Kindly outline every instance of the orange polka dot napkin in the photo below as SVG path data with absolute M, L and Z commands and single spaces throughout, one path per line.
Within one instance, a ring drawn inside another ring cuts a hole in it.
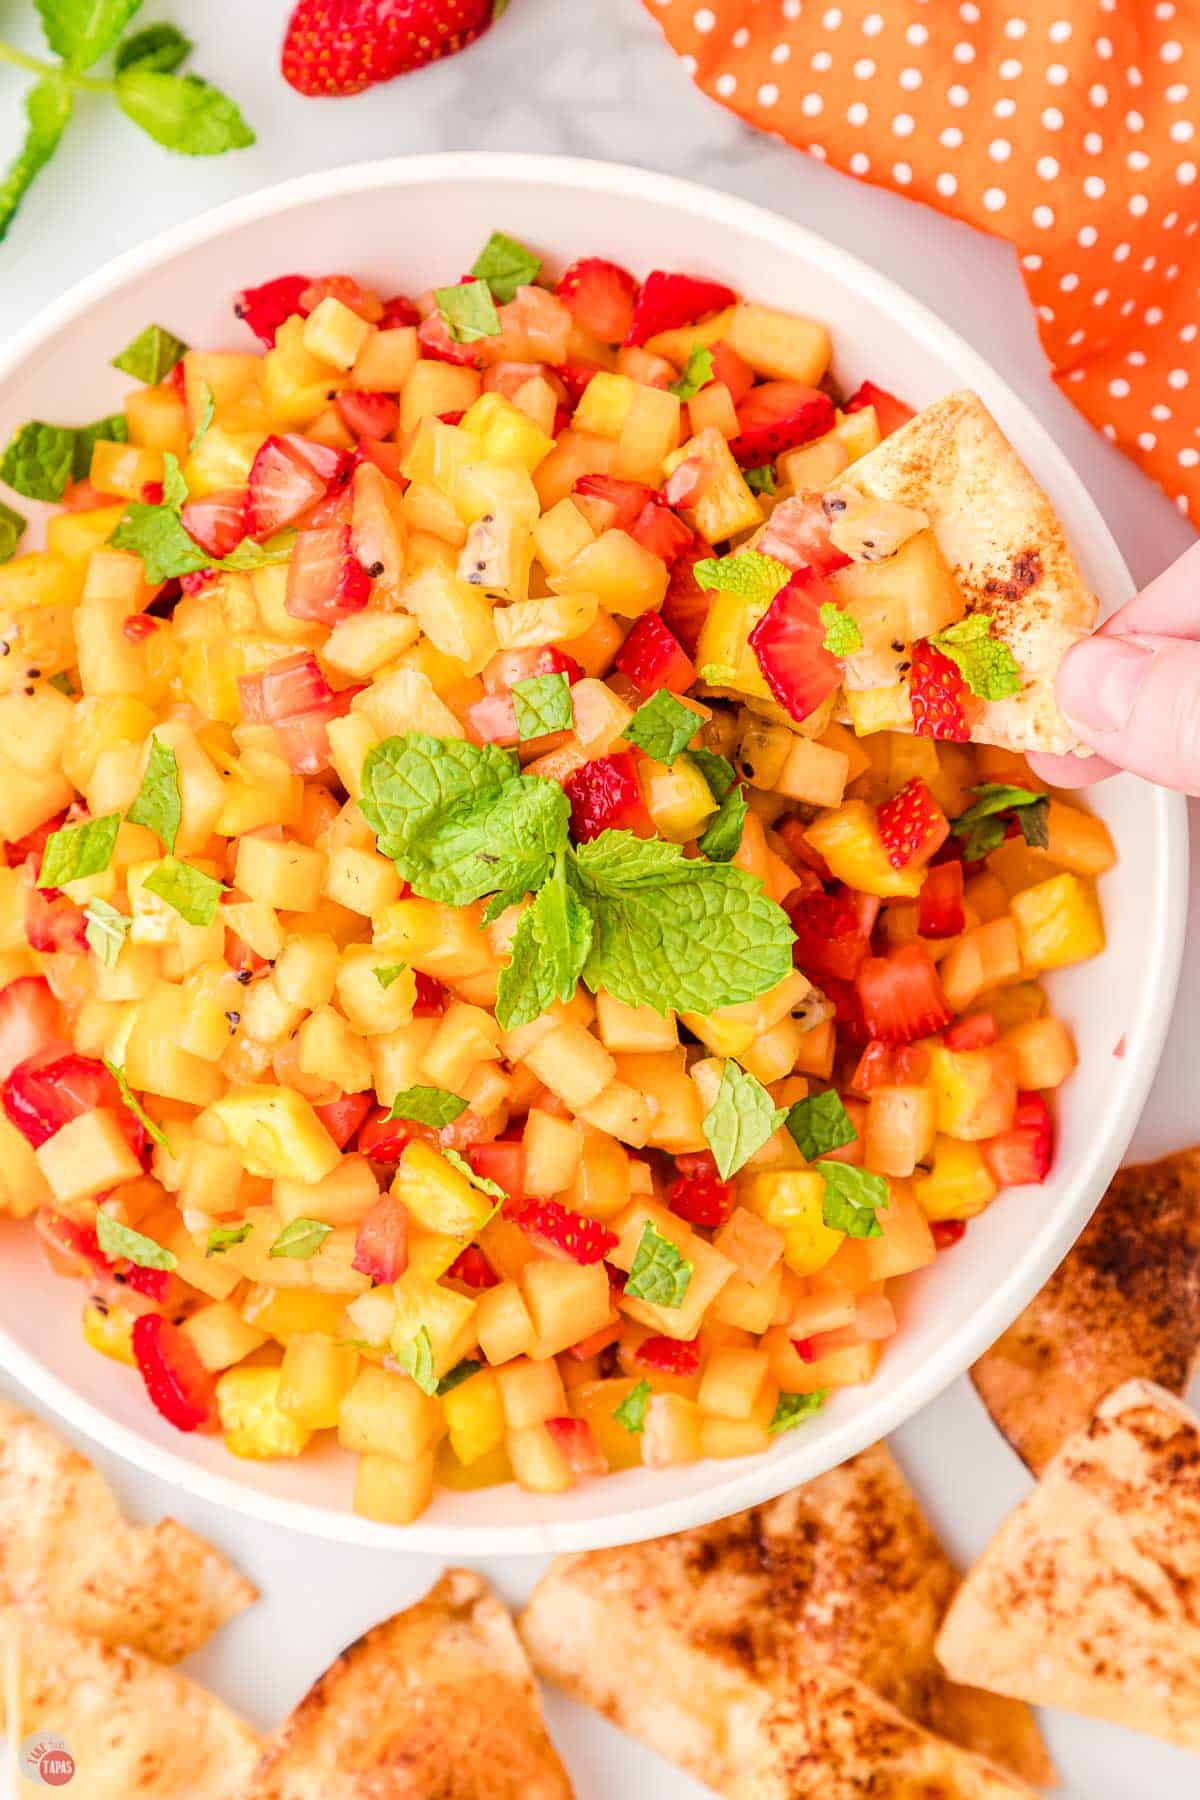
M 1200 0 L 874 0 L 644 0 L 702 90 L 760 128 L 771 130 L 850 174 L 887 186 L 1014 242 L 1054 378 L 1090 420 L 1156 479 L 1186 515 L 1200 524 Z

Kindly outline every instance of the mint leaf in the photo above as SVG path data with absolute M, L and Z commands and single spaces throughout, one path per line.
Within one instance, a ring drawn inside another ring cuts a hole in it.
M 768 463 L 754 468 L 743 470 L 744 479 L 752 491 L 758 494 L 764 494 L 772 497 L 776 494 L 777 488 L 774 466 Z
M 714 799 L 720 802 L 726 798 L 737 782 L 736 770 L 725 756 L 698 747 L 689 752 L 690 758 L 704 776 Z
M 55 152 L 71 116 L 74 102 L 73 92 L 66 82 L 53 75 L 34 84 L 25 95 L 26 133 L 21 149 L 9 166 L 0 185 L 0 241 L 4 237 L 26 193 L 38 174 Z
M 70 428 L 32 421 L 19 428 L 6 448 L 0 467 L 0 479 L 24 497 L 48 502 L 61 500 L 74 471 L 75 432 Z
M 745 550 L 719 558 L 709 558 L 695 562 L 693 573 L 698 584 L 702 589 L 729 592 L 765 607 L 791 578 L 792 572 L 786 565 L 758 551 Z
M 289 1223 L 270 1246 L 268 1253 L 269 1257 L 307 1260 L 317 1252 L 332 1228 L 327 1223 L 307 1217 L 298 1217 Z
M 713 862 L 729 862 L 735 857 L 741 844 L 748 808 L 748 802 L 731 763 L 724 757 L 698 748 L 688 753 L 705 777 L 712 794 L 720 803 L 718 812 L 710 819 L 698 842 L 701 852 Z
M 163 23 L 148 26 L 124 39 L 115 50 L 113 64 L 115 72 L 120 73 L 135 66 L 167 73 L 174 71 L 186 58 L 194 45 L 173 24 Z
M 128 422 L 124 413 L 118 413 L 98 420 L 87 426 L 76 428 L 74 432 L 73 463 L 73 475 L 76 482 L 89 478 L 94 447 L 98 441 L 124 443 L 128 441 Z
M 24 517 L 6 505 L 0 502 L 0 563 L 7 562 L 16 552 L 27 523 Z
M 471 274 L 487 284 L 495 301 L 503 304 L 513 300 L 518 288 L 533 283 L 541 267 L 541 261 L 525 246 L 503 232 L 494 231 L 471 267 Z
M 646 1414 L 653 1391 L 649 1382 L 641 1378 L 612 1413 L 612 1417 L 630 1434 L 640 1434 L 644 1429 Z
M 837 1090 L 830 1089 L 807 1097 L 795 1103 L 787 1113 L 786 1126 L 802 1155 L 810 1162 L 823 1155 L 855 1141 L 857 1132 Z
M 669 385 L 669 391 L 684 401 L 694 398 L 706 385 L 715 379 L 712 351 L 706 347 L 696 346 L 690 352 L 680 377 Z
M 255 144 L 255 136 L 233 101 L 196 76 L 160 73 L 145 64 L 135 64 L 117 75 L 115 86 L 118 103 L 128 117 L 164 147 L 186 155 L 214 155 Z
M 167 902 L 192 926 L 207 927 L 215 918 L 224 886 L 219 880 L 169 854 L 145 878 L 144 887 Z
M 565 670 L 514 682 L 511 689 L 519 739 L 523 741 L 572 728 L 574 720 L 569 678 Z
M 648 1303 L 673 1309 L 682 1305 L 692 1278 L 693 1265 L 682 1257 L 675 1245 L 658 1231 L 651 1221 L 646 1221 L 624 1291 L 628 1297 L 642 1299 Z
M 467 1357 L 450 1369 L 438 1382 L 435 1391 L 439 1397 L 451 1392 L 485 1367 L 484 1362 Z
M 96 1236 L 101 1249 L 109 1259 L 125 1259 L 139 1267 L 168 1271 L 177 1268 L 177 1258 L 174 1253 L 154 1240 L 120 1222 L 100 1209 L 96 1215 Z
M 487 281 L 476 280 L 471 282 L 434 290 L 434 300 L 454 343 L 468 343 L 501 335 L 501 325 Z
M 593 918 L 593 941 L 582 976 L 592 992 L 603 988 L 629 1005 L 702 1012 L 756 998 L 791 972 L 793 933 L 785 912 L 766 895 L 760 880 L 731 865 L 684 858 L 680 845 L 637 839 L 628 833 L 608 831 L 573 851 L 570 877 Z
M 428 1395 L 437 1393 L 438 1385 L 430 1335 L 427 1327 L 421 1326 L 415 1336 L 393 1353 L 395 1361 L 400 1368 L 408 1373 L 419 1388 Z
M 1027 846 L 1049 849 L 1048 821 L 1049 797 L 1042 794 L 1033 804 L 1020 808 L 1017 813 L 1017 821 Z
M 828 1398 L 829 1390 L 824 1389 L 809 1393 L 780 1393 L 773 1416 L 767 1427 L 769 1434 L 776 1435 L 789 1430 L 822 1409 Z
M 407 1119 L 440 1129 L 456 1120 L 467 1108 L 467 1101 L 449 1091 L 438 1087 L 414 1086 L 401 1091 L 395 1096 L 388 1116 L 392 1119 Z
M 404 962 L 384 967 L 375 966 L 373 972 L 380 987 L 386 991 L 408 967 Z
M 104 872 L 110 864 L 121 820 L 121 815 L 114 813 L 73 826 L 63 827 L 49 835 L 46 843 L 37 884 L 40 888 L 60 887 L 68 882 Z
M 205 1253 L 206 1258 L 221 1253 L 244 1242 L 251 1235 L 252 1225 L 247 1222 L 234 1226 L 219 1226 L 211 1228 L 208 1234 Z
M 135 1117 L 152 1140 L 170 1153 L 170 1146 L 164 1131 L 147 1113 L 128 1083 L 123 1067 L 104 1058 L 104 1066 L 116 1081 L 123 1104 Z
M 188 445 L 189 454 L 195 451 L 212 424 L 215 412 L 215 399 L 212 389 L 207 383 L 202 383 L 204 399 L 200 417 Z
M 686 747 L 703 722 L 697 713 L 665 688 L 659 690 L 638 709 L 622 734 L 623 739 L 632 743 L 657 761 L 670 765 Z
M 712 1106 L 702 1119 L 702 1130 L 712 1150 L 721 1179 L 727 1180 L 746 1164 L 749 1158 L 769 1140 L 786 1117 L 786 1109 L 776 1107 L 769 1093 L 760 1082 L 730 1058 L 724 1063 L 720 1085 Z
M 171 332 L 156 324 L 149 324 L 111 361 L 111 366 L 148 385 L 158 385 L 187 352 L 188 346 Z
M 87 902 L 84 911 L 86 921 L 85 940 L 106 967 L 115 967 L 131 925 L 131 919 L 104 899 L 94 898 Z
M 832 655 L 843 658 L 853 654 L 862 648 L 862 634 L 857 622 L 847 613 L 834 604 L 826 602 L 821 604 L 819 611 L 820 622 L 825 628 L 823 648 Z
M 1048 842 L 1048 797 L 1044 794 L 1006 784 L 984 783 L 971 790 L 980 797 L 951 823 L 951 831 L 964 839 L 964 857 L 968 862 L 977 860 L 999 845 L 1007 834 L 1007 824 L 998 815 L 1015 812 L 1026 842 L 1046 849 Z
M 86 70 L 113 46 L 140 5 L 142 0 L 35 0 L 44 34 L 50 47 L 74 70 Z
M 182 817 L 182 807 L 177 759 L 174 751 L 154 737 L 151 742 L 149 758 L 140 790 L 125 816 L 130 822 L 147 828 L 159 836 L 168 851 L 173 853 Z
M 928 640 L 955 664 L 971 692 L 986 701 L 996 701 L 1020 693 L 1022 685 L 1020 669 L 1010 648 L 1003 640 L 992 635 L 992 617 L 978 613 L 967 616 Z
M 199 548 L 186 532 L 175 509 L 167 505 L 153 505 L 137 501 L 129 503 L 110 540 L 112 547 L 130 551 L 142 558 L 147 582 L 152 585 L 212 566 L 214 560 Z
M 234 572 L 243 572 L 288 561 L 295 543 L 297 533 L 289 528 L 260 543 L 248 538 L 243 539 L 229 555 L 215 562 L 210 559 L 207 566 Z
M 444 1147 L 441 1152 L 446 1161 L 475 1188 L 500 1202 L 508 1198 L 506 1191 L 495 1181 L 477 1173 L 463 1156 L 451 1147 Z
M 875 1211 L 888 1203 L 889 1192 L 886 1178 L 849 1164 L 822 1160 L 817 1166 L 824 1182 L 823 1221 L 829 1228 L 842 1231 L 854 1238 L 877 1237 L 883 1235 Z
M 554 875 L 545 883 L 521 918 L 512 942 L 511 961 L 500 971 L 495 1016 L 506 1031 L 536 1019 L 557 1000 L 571 1000 L 592 943 L 592 916 L 568 884 L 565 856 L 559 856 Z

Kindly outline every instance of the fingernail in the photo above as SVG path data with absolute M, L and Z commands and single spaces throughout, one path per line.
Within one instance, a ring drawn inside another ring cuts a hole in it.
M 1129 640 L 1094 638 L 1076 646 L 1062 664 L 1057 684 L 1057 697 L 1065 716 L 1087 731 L 1104 734 L 1120 731 L 1127 723 L 1155 652 Z

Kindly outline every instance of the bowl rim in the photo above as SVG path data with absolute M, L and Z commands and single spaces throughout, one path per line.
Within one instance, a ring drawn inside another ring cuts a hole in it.
M 1124 1082 L 1060 1206 L 1056 1225 L 992 1287 L 970 1320 L 947 1339 L 918 1371 L 858 1414 L 825 1430 L 818 1459 L 801 1436 L 788 1455 L 715 1464 L 713 1481 L 695 1495 L 641 1503 L 585 1520 L 555 1519 L 552 1503 L 528 1495 L 530 1518 L 519 1524 L 416 1522 L 402 1528 L 376 1523 L 342 1508 L 277 1496 L 190 1462 L 115 1420 L 51 1371 L 0 1323 L 0 1365 L 70 1426 L 161 1481 L 221 1507 L 314 1536 L 363 1547 L 432 1555 L 527 1555 L 623 1545 L 712 1521 L 773 1497 L 818 1472 L 805 1464 L 829 1468 L 882 1439 L 935 1398 L 994 1341 L 1039 1289 L 1080 1232 L 1124 1154 L 1142 1110 L 1166 1039 L 1184 949 L 1188 885 L 1188 825 L 1184 797 L 1146 785 L 1146 803 L 1155 814 L 1157 865 L 1147 873 L 1149 962 L 1140 1017 L 1125 1042 Z M 1091 556 L 1112 589 L 1134 585 L 1118 547 L 1084 483 L 1040 420 L 978 352 L 898 283 L 806 227 L 729 193 L 631 165 L 524 153 L 449 152 L 351 163 L 277 183 L 202 212 L 121 254 L 79 282 L 0 350 L 1 384 L 50 338 L 134 278 L 158 269 L 224 232 L 302 206 L 365 190 L 467 180 L 628 195 L 672 207 L 714 227 L 748 231 L 859 287 L 872 304 L 888 310 L 910 336 L 925 340 L 956 362 L 966 382 L 999 393 L 1037 445 L 1038 460 L 1092 514 Z

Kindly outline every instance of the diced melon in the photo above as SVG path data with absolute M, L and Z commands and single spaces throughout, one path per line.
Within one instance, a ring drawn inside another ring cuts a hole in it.
M 211 1112 L 224 1128 L 249 1174 L 272 1180 L 279 1179 L 311 1183 L 319 1182 L 337 1166 L 341 1155 L 310 1104 L 294 1089 L 266 1085 L 248 1087 L 213 1104 Z
M 684 462 L 695 461 L 701 469 L 701 484 L 694 502 L 679 509 L 689 523 L 709 542 L 715 543 L 761 525 L 764 514 L 757 498 L 746 482 L 729 448 L 727 441 L 717 429 L 710 427 L 696 435 L 664 459 L 663 469 L 668 476 Z
M 267 1459 L 298 1456 L 307 1446 L 311 1433 L 301 1422 L 281 1409 L 279 1402 L 281 1371 L 278 1367 L 246 1367 L 227 1370 L 217 1381 L 216 1396 L 221 1427 L 227 1448 L 237 1456 L 253 1459 Z
M 829 332 L 819 322 L 750 302 L 740 302 L 722 337 L 759 374 L 775 379 L 793 380 L 811 386 L 818 386 L 829 366 L 832 350 Z

